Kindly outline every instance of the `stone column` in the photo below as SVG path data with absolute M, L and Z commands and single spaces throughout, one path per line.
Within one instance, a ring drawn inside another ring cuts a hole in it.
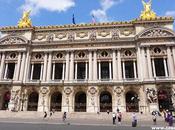
M 66 71 L 65 80 L 68 81 L 69 77 L 69 52 L 67 52 L 66 57 Z
M 18 57 L 17 66 L 14 68 L 16 68 L 15 71 L 14 75 L 15 74 L 14 80 L 16 80 L 16 82 L 19 78 L 20 71 L 21 63 L 21 52 L 19 52 Z
M 88 62 L 86 60 L 85 67 L 85 80 L 89 79 L 88 78 Z
M 152 71 L 151 62 L 150 51 L 148 47 L 146 51 L 147 53 L 147 60 L 148 66 L 149 78 L 152 79 L 153 77 L 152 78 L 153 74 Z
M 97 79 L 97 56 L 96 51 L 94 51 L 93 64 L 93 80 L 96 81 Z
M 120 50 L 117 50 L 117 66 L 118 76 L 118 80 L 121 81 L 122 79 L 122 75 L 121 62 Z
M 109 79 L 112 80 L 112 72 L 111 61 L 109 61 Z
M 71 57 L 70 62 L 70 67 L 69 80 L 72 81 L 73 81 L 74 77 L 74 52 L 72 50 L 71 54 L 70 59 Z
M 143 70 L 143 81 L 145 77 L 146 80 L 147 78 L 148 80 L 148 75 L 147 64 L 145 56 L 145 52 L 143 47 L 141 50 L 142 58 L 141 57 L 142 63 L 140 63 L 144 66 L 142 66 Z
M 172 47 L 172 53 L 173 53 L 174 69 L 175 69 L 175 47 Z M 175 70 L 174 71 L 175 71 Z
M 113 70 L 113 80 L 116 81 L 117 79 L 117 69 L 116 56 L 116 50 L 113 50 L 112 64 Z
M 77 62 L 75 62 L 75 80 L 77 80 Z
M 5 60 L 5 53 L 3 51 L 2 55 L 0 67 L 0 81 L 2 79 L 4 72 Z
M 53 63 L 53 67 L 52 76 L 52 80 L 55 80 L 55 63 Z
M 24 71 L 25 67 L 26 55 L 26 54 L 27 53 L 23 52 L 22 60 L 20 72 L 19 80 L 22 81 L 23 79 L 24 73 L 25 69 Z
M 7 79 L 7 75 L 8 63 L 5 63 L 5 68 L 4 79 Z
M 137 78 L 137 74 L 136 65 L 136 61 L 134 59 L 133 63 L 134 75 L 135 80 Z
M 43 63 L 41 63 L 41 67 L 40 76 L 40 82 L 42 80 L 43 76 Z
M 63 65 L 62 76 L 62 80 L 66 79 L 65 78 L 65 63 L 63 61 Z
M 99 61 L 98 64 L 98 73 L 99 71 L 98 75 L 98 79 L 101 80 L 101 61 Z
M 175 75 L 175 73 L 173 65 L 173 61 L 171 53 L 170 47 L 167 47 L 167 51 L 168 61 L 169 71 L 169 75 L 170 77 L 174 77 Z
M 45 53 L 44 60 L 44 65 L 43 78 L 43 79 L 41 80 L 46 81 L 47 69 L 47 53 Z
M 28 49 L 27 53 L 25 65 L 24 76 L 24 82 L 26 82 L 29 78 L 29 73 L 30 75 L 29 71 L 30 67 L 30 62 L 31 58 L 30 60 L 31 56 L 29 51 Z
M 47 72 L 47 81 L 48 83 L 51 79 L 51 74 L 52 60 L 52 53 L 50 51 L 48 59 Z
M 33 78 L 34 65 L 35 64 L 31 63 L 31 69 L 30 80 L 34 79 Z
M 167 67 L 166 58 L 163 58 L 164 66 L 165 73 L 165 77 L 168 77 L 168 72 Z
M 123 73 L 123 79 L 126 79 L 125 70 L 125 61 L 122 61 Z
M 89 51 L 89 81 L 92 81 L 92 51 Z
M 141 59 L 141 54 L 140 47 L 138 47 L 137 50 L 137 65 L 138 79 L 141 79 L 139 80 L 143 81 L 143 71 Z
M 155 66 L 154 58 L 152 58 L 152 63 L 153 73 L 154 79 L 156 77 L 156 73 Z

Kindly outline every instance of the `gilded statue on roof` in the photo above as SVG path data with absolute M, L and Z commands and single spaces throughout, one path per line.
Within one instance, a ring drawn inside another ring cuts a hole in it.
M 142 0 L 142 3 L 144 7 L 144 9 L 141 13 L 140 18 L 144 20 L 151 19 L 155 19 L 156 17 L 155 11 L 154 13 L 153 10 L 151 8 L 152 4 L 152 0 L 149 0 L 149 2 L 144 2 L 146 1 Z
M 25 11 L 24 10 L 23 15 L 18 24 L 18 27 L 23 28 L 27 27 L 31 27 L 32 25 L 31 19 L 29 18 L 31 11 Z

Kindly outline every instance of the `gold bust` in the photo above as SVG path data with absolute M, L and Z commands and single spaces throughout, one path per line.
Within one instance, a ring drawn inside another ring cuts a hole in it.
M 24 10 L 23 15 L 18 24 L 18 26 L 19 28 L 32 27 L 32 23 L 30 17 L 29 19 L 29 14 L 30 16 L 31 11 L 25 11 Z
M 144 7 L 144 9 L 141 13 L 140 18 L 144 20 L 153 19 L 157 18 L 156 17 L 156 14 L 153 12 L 151 8 L 152 4 L 152 0 L 149 0 L 149 2 L 144 2 L 146 1 L 142 0 L 142 3 Z

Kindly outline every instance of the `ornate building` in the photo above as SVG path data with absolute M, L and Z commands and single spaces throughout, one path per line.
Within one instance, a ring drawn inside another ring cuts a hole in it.
M 144 10 L 141 14 L 140 18 L 127 22 L 118 22 L 100 23 L 56 26 L 50 26 L 38 27 L 32 26 L 29 16 L 29 12 L 25 12 L 17 27 L 4 27 L 0 29 L 2 34 L 0 41 L 0 109 L 7 109 L 21 111 L 47 111 L 51 110 L 73 112 L 104 112 L 108 110 L 115 111 L 118 109 L 124 112 L 150 112 L 154 110 L 172 109 L 175 104 L 175 33 L 173 30 L 173 25 L 174 19 L 171 17 L 157 17 L 151 9 L 151 3 L 145 3 L 143 0 Z

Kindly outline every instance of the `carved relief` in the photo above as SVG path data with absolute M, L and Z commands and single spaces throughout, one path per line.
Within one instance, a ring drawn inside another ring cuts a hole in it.
M 75 36 L 73 32 L 69 32 L 68 35 L 68 41 L 72 42 L 73 41 L 75 40 Z
M 136 58 L 136 50 L 134 49 L 124 49 L 126 50 L 122 50 L 122 55 L 120 55 L 124 58 Z
M 0 40 L 0 44 L 22 44 L 26 43 L 26 41 L 20 38 L 16 37 L 9 37 L 5 39 L 1 41 Z
M 166 48 L 162 47 L 153 47 L 155 48 L 151 48 L 150 54 L 152 55 L 150 56 L 162 56 L 166 55 Z
M 91 87 L 88 91 L 91 95 L 95 95 L 97 93 L 97 89 L 95 87 Z
M 121 31 L 121 34 L 125 36 L 128 36 L 132 34 L 133 33 L 132 30 L 124 29 L 126 30 Z
M 97 40 L 96 31 L 95 32 L 94 30 L 90 32 L 89 39 L 91 41 L 96 41 Z
M 72 89 L 68 87 L 64 89 L 64 92 L 66 95 L 70 95 L 72 93 Z
M 33 53 L 32 56 L 32 61 L 41 61 L 45 58 L 44 57 L 43 53 Z
M 86 52 L 82 51 L 77 51 L 75 54 L 75 58 L 78 59 L 84 59 L 88 58 L 88 54 L 87 56 Z
M 111 32 L 107 31 L 103 30 L 103 31 L 98 32 L 98 36 L 105 37 L 111 34 L 109 33 Z
M 103 58 L 107 59 L 105 58 L 111 58 L 111 53 L 110 52 L 106 50 L 101 50 L 103 51 L 99 51 L 97 57 L 98 55 L 98 59 L 99 58 L 105 59 Z
M 84 38 L 88 36 L 88 33 L 86 32 L 78 32 L 77 31 L 76 36 L 80 38 Z
M 13 53 L 8 53 L 6 59 L 7 60 L 17 60 L 18 56 L 16 52 L 11 52 Z
M 114 92 L 118 95 L 116 96 L 120 97 L 124 90 L 120 87 L 116 87 L 114 90 Z
M 62 52 L 57 52 L 53 54 L 53 59 L 55 60 L 59 59 L 60 60 L 64 60 L 65 58 L 65 54 Z
M 42 40 L 46 38 L 46 34 L 37 34 L 35 37 L 35 39 L 40 40 Z
M 47 87 L 43 87 L 40 89 L 40 93 L 44 95 L 47 95 L 45 94 L 49 93 L 49 89 Z
M 55 37 L 61 40 L 62 39 L 66 38 L 66 33 L 59 33 L 54 35 L 56 36 Z
M 49 42 L 52 42 L 54 39 L 54 34 L 50 34 L 48 35 L 46 40 Z
M 157 91 L 153 88 L 147 88 L 146 91 L 147 99 L 149 103 L 156 103 L 157 101 Z
M 111 31 L 112 35 L 112 40 L 116 40 L 119 39 L 119 30 L 113 30 Z

